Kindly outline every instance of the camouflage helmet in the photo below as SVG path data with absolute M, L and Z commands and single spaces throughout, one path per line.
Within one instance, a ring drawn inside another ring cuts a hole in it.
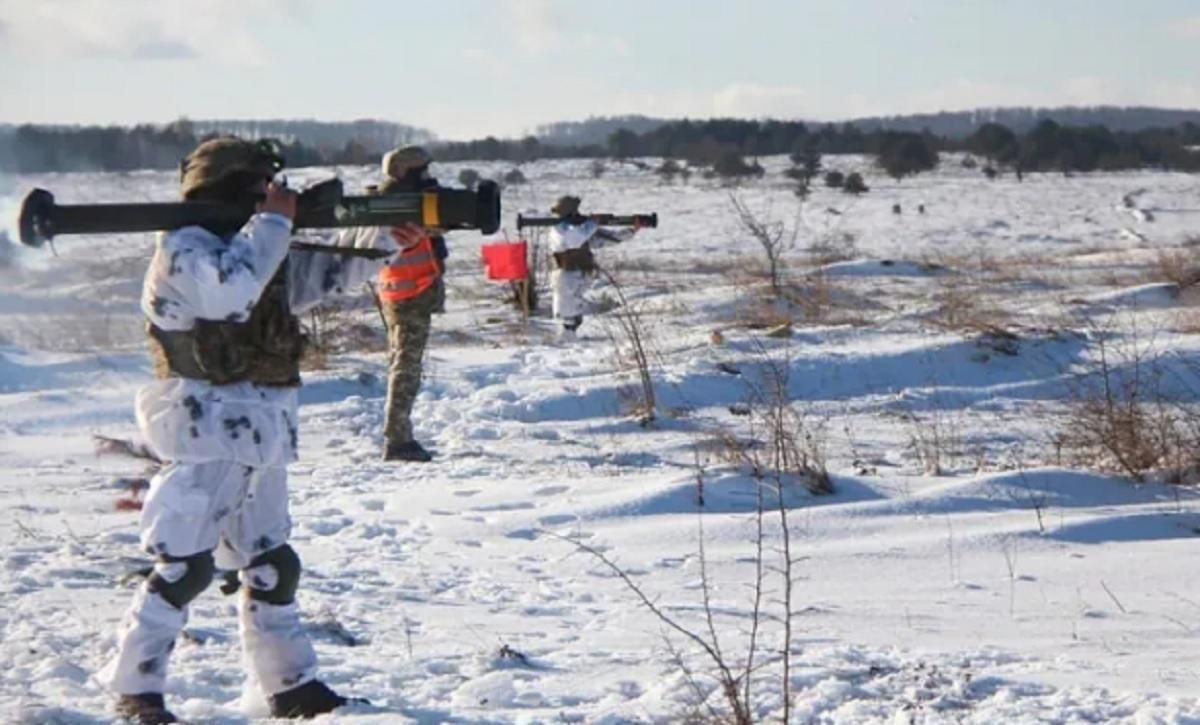
M 582 198 L 569 195 L 564 195 L 557 200 L 550 210 L 552 214 L 559 216 L 572 216 L 578 214 Z
M 388 152 L 382 158 L 381 168 L 383 176 L 398 180 L 403 178 L 411 171 L 429 166 L 432 161 L 432 157 L 423 147 L 414 145 L 407 145 Z
M 202 188 L 212 186 L 238 173 L 247 173 L 269 178 L 285 166 L 277 143 L 271 140 L 248 141 L 232 136 L 220 136 L 203 142 L 181 162 L 181 193 L 185 197 Z

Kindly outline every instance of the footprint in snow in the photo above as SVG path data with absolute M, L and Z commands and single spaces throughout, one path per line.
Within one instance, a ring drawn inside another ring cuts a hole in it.
M 471 510 L 478 512 L 498 512 L 509 511 L 528 510 L 536 508 L 534 504 L 529 502 L 515 502 L 511 503 L 504 503 L 484 505 L 477 507 Z

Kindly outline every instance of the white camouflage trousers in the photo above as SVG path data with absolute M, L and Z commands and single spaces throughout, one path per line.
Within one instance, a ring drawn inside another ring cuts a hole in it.
M 297 603 L 274 605 L 248 597 L 247 585 L 252 578 L 273 587 L 278 575 L 269 564 L 246 569 L 253 557 L 286 543 L 290 532 L 286 467 L 251 468 L 231 461 L 168 465 L 153 479 L 141 516 L 141 543 L 148 553 L 182 557 L 213 550 L 218 569 L 240 569 L 239 625 L 245 666 L 267 696 L 290 689 L 316 677 L 316 654 L 301 627 Z M 177 636 L 188 620 L 187 606 L 180 610 L 142 584 L 126 614 L 119 633 L 119 651 L 100 676 L 118 694 L 163 693 L 169 657 Z M 179 563 L 157 563 L 155 569 L 170 582 L 182 576 Z
M 583 295 L 589 286 L 589 279 L 583 272 L 554 269 L 551 273 L 550 281 L 552 292 L 552 300 L 553 314 L 556 319 L 565 319 L 584 315 L 587 310 L 587 303 Z

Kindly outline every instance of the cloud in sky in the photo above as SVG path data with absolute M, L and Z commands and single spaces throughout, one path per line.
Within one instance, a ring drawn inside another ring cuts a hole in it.
M 173 60 L 192 59 L 200 57 L 200 53 L 190 44 L 184 41 L 170 40 L 153 40 L 141 43 L 131 49 L 131 57 L 139 59 L 154 60 Z
M 918 90 L 882 97 L 842 91 L 820 91 L 797 85 L 775 85 L 747 82 L 732 83 L 717 88 L 698 91 L 673 91 L 658 93 L 619 93 L 609 113 L 638 113 L 652 108 L 651 114 L 661 116 L 772 118 L 797 118 L 817 121 L 842 120 L 857 117 L 1005 106 L 1100 105 L 1131 97 L 1115 84 L 1096 77 L 1078 76 L 1040 88 L 1004 83 L 979 82 L 964 78 Z M 1144 90 L 1131 96 L 1149 100 L 1154 94 Z
M 1039 87 L 1007 83 L 979 82 L 963 78 L 911 93 L 896 99 L 886 99 L 887 113 L 926 112 L 987 107 L 1022 106 L 1050 107 L 1071 105 L 1086 106 L 1124 103 L 1143 94 L 1124 92 L 1117 83 L 1094 76 L 1075 76 Z
M 839 121 L 858 117 L 1002 107 L 1039 107 L 1108 105 L 1147 105 L 1176 108 L 1200 107 L 1200 84 L 1158 82 L 1132 87 L 1094 76 L 1081 75 L 1036 86 L 999 82 L 981 82 L 963 78 L 913 91 L 903 91 L 884 97 L 844 91 L 823 92 L 798 85 L 776 85 L 747 82 L 731 83 L 709 89 L 638 92 L 598 89 L 594 86 L 566 87 L 549 102 L 539 103 L 535 100 L 514 107 L 491 109 L 486 119 L 487 128 L 478 127 L 479 121 L 448 107 L 431 111 L 420 121 L 447 138 L 467 138 L 489 134 L 516 136 L 542 123 L 630 113 L 666 117 L 729 117 L 799 119 L 815 121 Z
M 1146 91 L 1146 103 L 1150 105 L 1177 108 L 1200 108 L 1200 83 L 1184 83 L 1159 81 L 1151 84 Z
M 102 0 L 0 0 L 0 30 L 6 42 L 0 52 L 32 58 L 142 60 L 153 61 L 208 60 L 237 65 L 261 65 L 266 55 L 255 35 L 269 18 L 293 17 L 297 11 L 295 6 L 282 0 L 206 0 L 202 9 L 192 3 L 155 0 L 122 0 L 118 3 Z
M 568 24 L 560 6 L 551 0 L 508 0 L 502 5 L 510 36 L 516 41 L 516 45 L 528 54 L 539 55 L 562 48 Z
M 1175 19 L 1166 24 L 1166 30 L 1169 34 L 1175 37 L 1185 39 L 1200 39 L 1200 15 Z

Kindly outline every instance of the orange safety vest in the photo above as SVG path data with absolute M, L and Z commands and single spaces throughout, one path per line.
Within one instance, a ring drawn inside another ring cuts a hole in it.
M 378 273 L 379 296 L 382 302 L 400 302 L 412 299 L 433 286 L 441 273 L 430 238 L 425 237 L 416 245 L 406 250 L 402 250 L 393 260 Z

